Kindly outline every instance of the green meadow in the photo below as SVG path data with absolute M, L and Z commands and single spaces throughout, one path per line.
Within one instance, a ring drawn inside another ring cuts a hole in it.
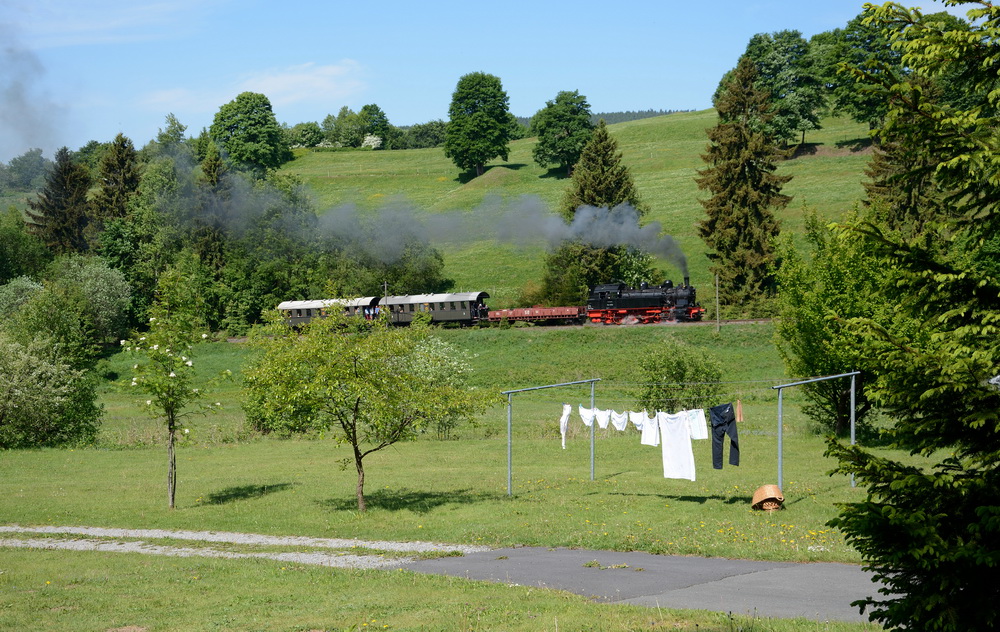
M 640 445 L 636 431 L 596 430 L 593 481 L 590 469 L 590 434 L 574 412 L 565 451 L 560 444 L 558 421 L 562 403 L 590 405 L 588 384 L 534 391 L 511 396 L 513 494 L 507 495 L 507 398 L 445 439 L 433 432 L 378 453 L 366 460 L 368 512 L 357 512 L 349 451 L 325 435 L 284 439 L 258 436 L 246 429 L 240 405 L 240 371 L 254 352 L 244 344 L 218 342 L 199 345 L 193 360 L 203 379 L 230 368 L 237 376 L 212 388 L 208 400 L 223 405 L 214 415 L 187 418 L 178 451 L 177 509 L 167 510 L 165 433 L 161 421 L 144 416 L 141 397 L 127 387 L 133 359 L 119 353 L 102 364 L 104 421 L 96 447 L 0 452 L 1 524 L 210 530 L 282 535 L 586 548 L 768 560 L 859 563 L 859 557 L 827 523 L 837 512 L 837 504 L 865 497 L 842 476 L 831 476 L 823 438 L 801 412 L 802 395 L 791 389 L 784 399 L 783 511 L 768 513 L 750 509 L 752 492 L 777 478 L 777 396 L 772 386 L 789 380 L 775 348 L 772 324 L 714 325 L 439 330 L 437 335 L 461 349 L 473 367 L 472 385 L 490 393 L 595 378 L 595 405 L 624 411 L 633 407 L 640 391 L 637 362 L 668 338 L 678 338 L 714 357 L 724 366 L 724 400 L 742 402 L 741 466 L 712 469 L 710 441 L 695 441 L 697 481 L 663 479 L 660 450 Z M 85 630 L 540 630 L 871 630 L 868 625 L 784 620 L 604 604 L 561 592 L 388 571 L 334 570 L 255 560 L 154 558 L 137 555 L 0 548 L 0 629 Z M 568 182 L 533 164 L 530 139 L 513 142 L 509 161 L 493 163 L 483 177 L 465 180 L 439 149 L 377 152 L 300 152 L 287 169 L 309 184 L 320 210 L 350 204 L 366 212 L 404 203 L 425 214 L 474 213 L 530 195 L 554 209 Z M 610 126 L 655 221 L 676 237 L 687 253 L 695 286 L 711 285 L 696 226 L 702 212 L 694 178 L 714 112 L 683 113 Z M 860 199 L 865 129 L 847 121 L 830 118 L 780 170 L 795 176 L 786 190 L 795 200 L 779 214 L 787 232 L 800 231 L 804 206 L 832 220 Z M 457 288 L 489 290 L 499 307 L 542 276 L 543 248 L 476 242 L 438 243 Z M 675 280 L 680 273 L 661 262 Z
M 297 150 L 296 158 L 283 169 L 302 178 L 313 193 L 318 211 L 353 204 L 363 212 L 402 205 L 427 214 L 483 215 L 489 218 L 498 204 L 516 205 L 523 195 L 535 198 L 554 211 L 570 181 L 532 162 L 533 137 L 512 142 L 508 160 L 490 163 L 485 175 L 473 179 L 460 172 L 439 148 L 398 151 L 321 151 Z M 674 237 L 686 255 L 693 285 L 704 289 L 711 286 L 708 261 L 695 225 L 705 214 L 698 200 L 705 197 L 693 178 L 706 166 L 701 157 L 707 146 L 705 130 L 717 124 L 714 109 L 642 119 L 608 126 L 649 210 L 646 220 L 660 223 L 665 233 Z M 804 209 L 814 209 L 821 217 L 834 220 L 861 199 L 863 169 L 868 159 L 867 127 L 842 118 L 826 118 L 822 129 L 807 133 L 805 141 L 778 170 L 794 177 L 783 190 L 793 201 L 777 214 L 785 231 L 793 235 L 802 233 Z M 494 296 L 493 304 L 506 307 L 527 284 L 539 282 L 544 271 L 544 244 L 521 246 L 471 239 L 458 243 L 444 239 L 432 242 L 445 255 L 445 274 L 462 290 L 486 290 Z M 657 262 L 670 278 L 679 281 L 682 273 L 667 260 Z

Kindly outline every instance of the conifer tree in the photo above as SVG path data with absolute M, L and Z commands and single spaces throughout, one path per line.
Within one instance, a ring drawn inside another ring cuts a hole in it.
M 579 304 L 586 301 L 590 288 L 598 284 L 618 280 L 630 282 L 647 279 L 651 271 L 652 256 L 625 246 L 599 247 L 577 241 L 568 241 L 546 257 L 546 273 L 543 278 L 542 299 L 551 304 Z M 623 204 L 632 205 L 641 216 L 646 211 L 628 169 L 622 162 L 622 155 L 615 140 L 609 135 L 605 122 L 600 120 L 592 137 L 582 151 L 560 211 L 567 222 L 572 222 L 578 208 L 585 206 L 610 209 Z
M 612 208 L 621 204 L 628 204 L 634 207 L 641 215 L 645 214 L 646 208 L 641 201 L 636 187 L 628 169 L 622 162 L 622 155 L 615 140 L 611 136 L 603 119 L 598 122 L 591 138 L 582 151 L 573 173 L 570 187 L 565 196 L 560 212 L 566 220 L 572 221 L 577 209 L 584 205 L 597 207 Z
M 870 18 L 906 26 L 891 37 L 913 75 L 930 80 L 947 73 L 961 77 L 971 103 L 962 108 L 929 102 L 902 83 L 884 85 L 883 96 L 890 103 L 885 126 L 892 128 L 899 121 L 909 126 L 897 156 L 916 155 L 922 165 L 937 161 L 930 178 L 945 212 L 915 237 L 884 229 L 875 222 L 860 225 L 857 233 L 889 276 L 883 292 L 897 315 L 916 321 L 909 330 L 897 331 L 868 320 L 851 322 L 856 346 L 869 358 L 874 376 L 866 390 L 894 423 L 885 436 L 893 450 L 874 451 L 830 441 L 828 454 L 838 459 L 837 472 L 853 475 L 867 496 L 841 506 L 839 517 L 829 523 L 843 532 L 877 582 L 880 595 L 855 602 L 885 629 L 923 631 L 996 630 L 1000 624 L 1000 584 L 982 579 L 995 576 L 1000 559 L 1000 373 L 1000 278 L 997 274 L 995 238 L 1000 232 L 1000 117 L 996 116 L 997 44 L 1000 39 L 1000 7 L 986 2 L 963 2 L 973 7 L 970 31 L 956 31 L 916 10 L 891 3 L 866 9 Z M 927 172 L 898 163 L 900 187 L 925 185 Z
M 40 237 L 50 249 L 57 253 L 74 252 L 85 252 L 88 248 L 86 233 L 90 218 L 87 196 L 91 181 L 86 167 L 75 163 L 68 148 L 63 147 L 55 154 L 55 166 L 46 179 L 45 185 L 36 200 L 29 200 L 28 223 L 30 232 Z
M 760 300 L 774 296 L 775 283 L 772 270 L 775 259 L 775 240 L 780 228 L 772 209 L 784 207 L 791 199 L 780 192 L 791 177 L 774 174 L 781 154 L 764 131 L 770 118 L 767 93 L 755 87 L 757 69 L 749 58 L 743 57 L 717 100 L 719 123 L 707 132 L 711 143 L 702 158 L 710 167 L 700 171 L 696 181 L 700 189 L 707 190 L 713 195 L 701 202 L 708 216 L 699 223 L 699 234 L 710 249 L 711 271 L 719 276 L 721 302 L 749 315 L 760 313 Z
M 92 202 L 94 219 L 104 220 L 130 216 L 132 201 L 138 190 L 140 179 L 138 155 L 131 140 L 119 133 L 108 147 L 101 159 L 99 170 L 99 185 Z

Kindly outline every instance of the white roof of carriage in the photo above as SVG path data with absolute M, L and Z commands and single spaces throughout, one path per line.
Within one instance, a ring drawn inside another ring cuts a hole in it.
M 439 303 L 456 301 L 475 301 L 489 298 L 489 294 L 485 292 L 459 292 L 461 293 L 441 294 L 425 294 L 398 296 L 389 296 L 384 298 L 379 302 L 382 304 L 408 304 Z
M 320 309 L 332 306 L 352 307 L 372 305 L 373 300 L 377 297 L 364 297 L 360 298 L 347 300 L 341 299 L 297 300 L 299 301 L 284 301 L 277 306 L 278 310 L 306 309 Z

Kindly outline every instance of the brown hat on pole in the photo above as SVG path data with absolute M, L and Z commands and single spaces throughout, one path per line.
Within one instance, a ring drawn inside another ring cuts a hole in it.
M 753 495 L 751 508 L 755 510 L 773 511 L 782 508 L 784 499 L 781 489 L 776 485 L 763 485 L 756 490 Z

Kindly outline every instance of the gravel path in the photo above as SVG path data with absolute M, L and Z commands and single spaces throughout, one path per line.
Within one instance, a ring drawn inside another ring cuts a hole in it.
M 356 552 L 276 552 L 246 553 L 216 550 L 209 548 L 189 548 L 151 544 L 140 539 L 169 539 L 252 545 L 283 546 L 301 546 L 313 548 L 346 549 L 369 549 L 407 553 L 459 553 L 463 554 L 489 551 L 490 547 L 417 542 L 375 541 L 351 539 L 335 539 L 294 536 L 271 536 L 256 534 L 208 531 L 125 529 L 89 527 L 25 527 L 12 525 L 0 527 L 0 533 L 36 533 L 41 534 L 87 536 L 91 538 L 132 538 L 128 541 L 115 541 L 81 538 L 55 538 L 33 539 L 11 538 L 0 539 L 0 547 L 30 548 L 152 554 L 181 557 L 262 558 L 294 563 L 346 568 L 392 568 L 414 560 L 410 557 L 385 557 L 373 552 L 370 556 Z

